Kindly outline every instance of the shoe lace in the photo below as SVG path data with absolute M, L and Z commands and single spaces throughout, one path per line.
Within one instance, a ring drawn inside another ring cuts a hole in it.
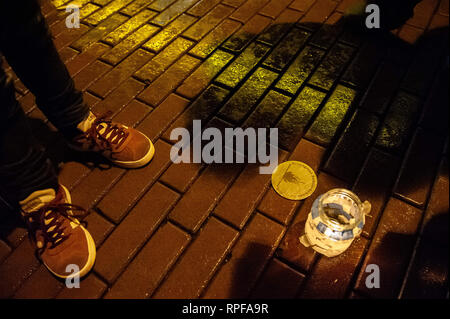
M 129 133 L 126 128 L 118 124 L 112 122 L 111 118 L 112 112 L 109 111 L 97 117 L 91 126 L 84 135 L 90 141 L 92 145 L 98 145 L 101 149 L 108 150 L 112 152 L 121 146 L 129 135 Z
M 65 232 L 66 228 L 72 226 L 63 226 L 65 219 L 78 224 L 82 224 L 85 222 L 80 222 L 76 219 L 86 217 L 87 211 L 81 207 L 76 205 L 64 203 L 54 204 L 51 203 L 31 212 L 23 212 L 24 219 L 30 231 L 29 235 L 35 235 L 38 230 L 43 241 L 41 245 L 37 247 L 37 254 L 39 257 L 50 243 L 50 248 L 56 247 L 65 241 L 70 237 L 70 232 Z M 73 214 L 74 211 L 83 212 L 80 214 Z

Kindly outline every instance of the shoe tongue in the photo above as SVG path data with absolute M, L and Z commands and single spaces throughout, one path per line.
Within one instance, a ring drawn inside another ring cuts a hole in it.
M 19 203 L 23 211 L 26 213 L 32 212 L 38 210 L 38 209 L 54 200 L 56 196 L 56 193 L 54 189 L 45 189 L 43 190 L 35 191 L 24 200 L 20 202 Z
M 90 112 L 88 117 L 84 120 L 78 124 L 77 128 L 84 132 L 88 132 L 86 131 L 91 128 L 92 125 L 96 119 L 96 116 L 91 112 Z

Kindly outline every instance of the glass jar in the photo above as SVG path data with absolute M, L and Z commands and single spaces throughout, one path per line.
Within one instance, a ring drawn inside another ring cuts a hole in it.
M 364 226 L 365 220 L 365 215 L 370 212 L 371 206 L 367 200 L 363 204 L 356 194 L 346 189 L 339 188 L 333 189 L 318 197 L 314 202 L 305 225 L 305 234 L 299 239 L 305 246 L 309 246 L 320 253 L 329 257 L 337 256 L 343 252 L 350 246 L 354 239 L 360 235 Z

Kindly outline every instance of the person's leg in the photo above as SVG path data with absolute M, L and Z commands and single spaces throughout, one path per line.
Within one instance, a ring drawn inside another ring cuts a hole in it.
M 70 76 L 55 47 L 47 25 L 36 0 L 24 0 L 22 1 L 2 1 L 0 5 L 2 32 L 0 43 L 0 48 L 11 67 L 24 84 L 35 96 L 37 105 L 54 126 L 58 128 L 66 137 L 72 137 L 79 132 L 75 130 L 76 126 L 89 115 L 89 108 L 84 102 L 81 92 L 75 89 L 73 80 Z
M 61 131 L 70 144 L 81 150 L 95 151 L 100 153 L 117 165 L 128 168 L 135 168 L 144 166 L 153 158 L 154 147 L 151 141 L 143 134 L 131 128 L 110 121 L 104 117 L 97 118 L 83 101 L 82 93 L 75 89 L 74 84 L 54 45 L 49 31 L 36 0 L 25 0 L 21 1 L 10 1 L 0 2 L 0 18 L 4 19 L 4 30 L 0 45 L 8 62 L 22 81 L 36 97 L 36 103 L 53 125 Z
M 84 276 L 92 269 L 96 254 L 95 244 L 90 234 L 76 219 L 75 211 L 85 211 L 71 204 L 70 193 L 64 186 L 59 184 L 56 173 L 42 148 L 35 142 L 23 111 L 16 100 L 13 84 L 4 71 L 0 69 L 0 191 L 12 206 L 17 206 L 35 242 L 40 259 L 53 274 L 63 279 L 70 275 Z M 0 51 L 4 53 L 9 63 L 25 85 L 35 94 L 37 103 L 48 117 L 66 136 L 81 133 L 75 130 L 77 124 L 89 114 L 89 109 L 83 104 L 81 94 L 74 89 L 72 82 L 52 43 L 36 1 L 32 0 L 0 2 Z M 79 267 L 67 269 L 68 265 Z
M 5 198 L 11 206 L 19 210 L 31 234 L 33 234 L 40 258 L 47 268 L 55 275 L 61 278 L 65 278 L 69 275 L 67 265 L 76 265 L 79 269 L 70 269 L 81 277 L 87 274 L 93 266 L 96 254 L 95 244 L 90 234 L 75 218 L 74 211 L 82 209 L 71 205 L 70 195 L 67 189 L 58 183 L 57 177 L 52 165 L 42 149 L 34 140 L 25 115 L 15 97 L 15 91 L 11 79 L 0 66 L 0 195 Z
M 46 156 L 42 148 L 34 141 L 25 115 L 15 97 L 14 87 L 11 79 L 0 66 L 0 180 L 0 187 L 2 195 L 6 197 L 9 202 L 13 206 L 37 190 L 50 188 L 57 189 L 58 187 L 57 177 L 52 165 Z
M 88 106 L 84 103 L 81 92 L 75 89 L 73 81 L 58 54 L 39 6 L 37 0 L 0 1 L 0 50 L 17 75 L 36 97 L 36 103 L 53 125 L 58 128 L 72 145 L 87 150 L 99 152 L 118 165 L 126 167 L 140 167 L 146 164 L 152 159 L 154 152 L 153 144 L 144 134 L 103 117 L 98 117 L 91 113 Z M 23 111 L 17 103 L 12 83 L 2 69 L 0 78 L 0 192 L 6 193 L 13 204 L 19 202 L 21 213 L 35 239 L 39 254 L 46 267 L 55 275 L 62 278 L 67 278 L 66 268 L 68 264 L 78 265 L 78 276 L 86 275 L 93 266 L 96 254 L 95 244 L 89 233 L 75 218 L 74 211 L 83 209 L 72 204 L 69 191 L 63 186 L 59 184 L 52 166 L 42 150 L 34 142 Z

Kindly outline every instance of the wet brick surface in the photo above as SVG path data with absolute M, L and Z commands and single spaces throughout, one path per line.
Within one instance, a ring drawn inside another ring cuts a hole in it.
M 151 164 L 141 169 L 128 171 L 68 151 L 35 104 L 34 95 L 15 77 L 17 99 L 33 121 L 41 123 L 36 130 L 53 159 L 58 160 L 60 181 L 70 189 L 74 203 L 92 210 L 86 221 L 97 246 L 97 262 L 92 272 L 81 281 L 81 289 L 68 289 L 36 259 L 23 222 L 0 201 L 0 297 L 25 298 L 402 298 L 448 298 L 448 218 L 449 214 L 448 147 L 448 33 L 448 0 L 423 1 L 415 8 L 415 15 L 396 31 L 388 34 L 365 33 L 345 26 L 345 12 L 354 1 L 325 0 L 82 0 L 80 29 L 66 29 L 63 8 L 70 0 L 41 1 L 42 7 L 61 57 L 89 105 L 97 112 L 113 111 L 115 120 L 142 130 L 155 143 L 156 155 Z M 203 127 L 217 127 L 222 133 L 226 127 L 278 127 L 280 161 L 297 160 L 306 163 L 317 173 L 318 185 L 313 195 L 299 202 L 286 199 L 274 192 L 269 175 L 258 175 L 258 164 L 234 164 L 172 163 L 169 156 L 172 143 L 169 132 L 181 126 L 191 131 L 193 119 L 201 119 Z M 350 189 L 373 205 L 362 234 L 345 253 L 331 259 L 299 243 L 312 202 L 319 195 L 337 186 Z M 381 288 L 367 288 L 367 265 L 378 264 L 381 276 Z

